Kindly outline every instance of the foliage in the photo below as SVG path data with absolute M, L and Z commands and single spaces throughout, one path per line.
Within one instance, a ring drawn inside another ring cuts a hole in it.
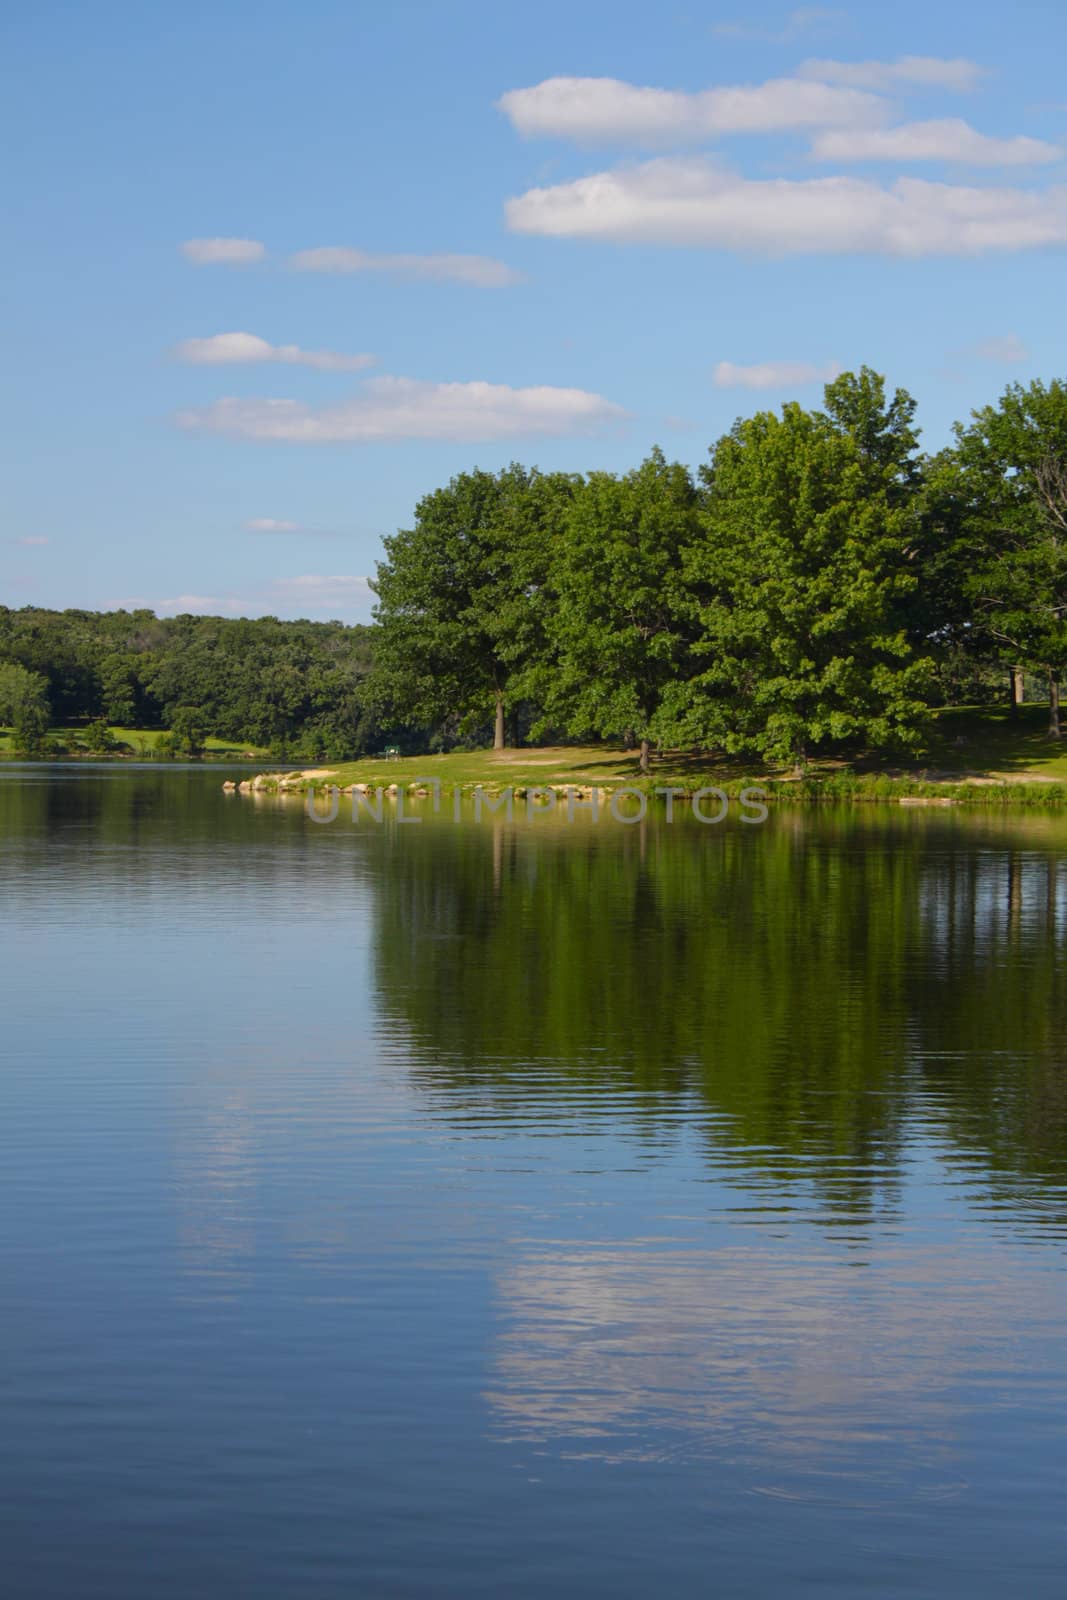
M 119 742 L 112 731 L 110 724 L 106 716 L 102 716 L 91 721 L 83 732 L 82 741 L 86 750 L 95 755 L 109 755 L 115 750 Z
M 573 480 L 563 475 L 543 475 L 515 464 L 495 474 L 477 470 L 459 475 L 418 503 L 414 526 L 385 539 L 386 560 L 378 565 L 374 587 L 378 597 L 373 688 L 379 706 L 395 712 L 397 720 L 432 723 L 456 716 L 459 734 L 493 718 L 496 746 L 505 744 L 505 719 L 526 687 L 532 670 L 544 653 L 546 588 L 562 514 L 573 492 Z
M 62 724 L 102 720 L 111 725 L 173 729 L 182 708 L 198 707 L 201 745 L 205 733 L 260 746 L 286 747 L 296 757 L 342 759 L 355 757 L 387 740 L 376 722 L 364 687 L 370 667 L 370 629 L 338 623 L 286 622 L 271 617 L 254 620 L 185 615 L 163 619 L 147 611 L 102 613 L 0 608 L 0 653 L 46 685 L 54 719 Z M 180 732 L 179 746 L 189 743 Z
M 698 495 L 688 470 L 655 450 L 640 467 L 620 478 L 603 472 L 591 473 L 568 505 L 552 578 L 555 603 L 550 612 L 550 670 L 545 676 L 545 721 L 556 721 L 574 735 L 628 733 L 641 743 L 643 771 L 648 769 L 648 744 L 665 734 L 664 698 L 687 672 L 691 652 L 683 585 L 684 554 L 696 536 Z
M 0 724 L 11 725 L 14 750 L 22 755 L 39 755 L 45 751 L 50 712 L 46 679 L 42 674 L 31 671 L 16 661 L 0 661 Z
M 200 754 L 208 734 L 207 721 L 201 707 L 181 706 L 176 709 L 171 720 L 171 736 L 180 752 L 191 755 Z
M 704 537 L 690 552 L 688 571 L 699 619 L 701 671 L 676 695 L 678 722 L 691 740 L 800 763 L 820 744 L 858 740 L 880 747 L 908 749 L 917 745 L 931 673 L 929 660 L 915 654 L 907 638 L 902 604 L 918 582 L 908 559 L 913 526 L 907 501 L 900 498 L 902 455 L 883 447 L 892 430 L 874 424 L 866 408 L 863 429 L 880 447 L 872 455 L 839 419 L 787 404 L 780 417 L 767 413 L 741 422 L 717 445 L 705 473 Z
M 1067 667 L 1067 384 L 1015 385 L 957 429 L 954 445 L 929 458 L 920 454 L 914 398 L 865 366 L 826 385 L 822 410 L 791 405 L 736 422 L 697 477 L 658 450 L 629 473 L 550 474 L 520 465 L 461 473 L 419 501 L 412 526 L 388 537 L 376 577 L 376 626 L 112 612 L 0 610 L 0 699 L 22 750 L 41 751 L 49 718 L 72 729 L 72 746 L 105 751 L 111 725 L 162 732 L 157 753 L 194 756 L 211 736 L 269 748 L 276 758 L 342 763 L 393 745 L 409 755 L 539 739 L 629 738 L 639 744 L 642 771 L 667 746 L 793 763 L 920 750 L 927 710 L 948 704 L 1008 704 L 1008 668 L 1048 685 L 1051 732 L 1058 733 L 1059 678 Z
M 975 412 L 969 425 L 958 427 L 955 453 L 945 472 L 954 477 L 960 507 L 959 537 L 972 558 L 965 586 L 976 631 L 987 638 L 1002 661 L 1041 668 L 1055 684 L 1067 667 L 1067 384 L 1034 382 L 1027 387 L 1010 385 L 998 403 Z

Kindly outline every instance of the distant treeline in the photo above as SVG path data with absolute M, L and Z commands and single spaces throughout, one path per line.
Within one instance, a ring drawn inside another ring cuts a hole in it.
M 549 474 L 515 464 L 499 472 L 465 472 L 417 504 L 413 526 L 387 538 L 375 581 L 378 603 L 372 628 L 323 623 L 0 609 L 0 722 L 11 722 L 24 749 L 42 743 L 46 725 L 87 719 L 170 730 L 176 747 L 190 750 L 207 733 L 270 747 L 280 755 L 342 759 L 398 743 L 414 750 L 468 743 L 620 737 L 640 746 L 644 762 L 655 746 L 715 749 L 798 763 L 817 751 L 915 751 L 931 705 L 1008 699 L 1008 681 L 1039 678 L 1050 699 L 1050 734 L 1059 737 L 1059 684 L 1067 663 L 1067 384 L 1015 385 L 956 429 L 953 445 L 932 456 L 920 452 L 913 398 L 865 367 L 827 384 L 821 411 L 792 404 L 736 422 L 696 475 L 656 450 L 630 473 Z
M 371 629 L 328 622 L 229 619 L 188 615 L 160 619 L 150 611 L 100 613 L 0 608 L 0 723 L 13 724 L 24 749 L 40 746 L 49 723 L 66 726 L 95 721 L 123 727 L 171 730 L 175 752 L 194 753 L 209 735 L 271 748 L 279 754 L 340 759 L 358 756 L 373 744 L 374 729 L 364 690 L 371 659 Z

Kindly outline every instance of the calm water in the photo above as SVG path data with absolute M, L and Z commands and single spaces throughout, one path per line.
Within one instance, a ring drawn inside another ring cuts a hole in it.
M 28 769 L 0 768 L 0 1293 L 0 1548 L 7 1591 L 21 1599 L 272 1596 L 1061 1596 L 1067 1551 L 1067 817 L 917 812 L 775 813 L 765 827 L 313 824 L 296 806 L 223 797 L 220 770 Z

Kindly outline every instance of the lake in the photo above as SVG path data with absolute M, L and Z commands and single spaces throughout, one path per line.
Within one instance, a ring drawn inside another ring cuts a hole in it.
M 298 803 L 222 795 L 223 768 L 0 767 L 3 1067 L 0 1071 L 0 1533 L 8 1592 L 41 1600 L 325 1596 L 1061 1596 L 1067 1552 L 1067 817 L 1057 812 L 776 809 L 764 825 L 451 820 L 424 803 L 420 825 L 310 821 Z

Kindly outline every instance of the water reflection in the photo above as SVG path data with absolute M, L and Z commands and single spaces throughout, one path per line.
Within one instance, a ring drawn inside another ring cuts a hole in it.
M 1036 1193 L 1033 1215 L 1057 1223 L 1067 1164 L 1067 985 L 1062 957 L 1067 928 L 1067 877 L 1059 861 L 1066 827 L 1058 817 L 901 819 L 780 813 L 759 833 L 658 829 L 652 835 L 497 828 L 491 834 L 431 829 L 396 852 L 376 882 L 375 976 L 382 1011 L 411 1038 L 415 1078 L 431 1102 L 465 1124 L 504 1131 L 548 1114 L 559 1131 L 624 1114 L 636 1137 L 668 1138 L 672 1123 L 702 1109 L 709 1161 L 739 1167 L 749 1182 L 816 1184 L 833 1216 L 868 1214 L 895 1203 L 909 1142 L 929 1129 L 966 1159 L 982 1154 L 988 1184 L 1039 1178 L 1056 1187 L 1052 1212 Z
M 611 1246 L 528 1248 L 495 1279 L 502 1329 L 486 1394 L 504 1438 L 561 1442 L 569 1453 L 612 1461 L 718 1457 L 755 1476 L 761 1486 L 863 1502 L 893 1487 L 918 1496 L 959 1480 L 971 1416 L 1022 1382 L 1056 1342 L 1063 1301 L 1058 1281 L 1002 1249 L 992 1250 L 960 1229 L 949 1247 L 906 1232 L 882 1241 L 862 1269 L 818 1239 L 741 1242 L 728 1229 L 712 1248 L 697 1249 L 639 1238 Z M 1058 1406 L 1067 1396 L 1067 1379 L 1045 1398 Z
M 13 1315 L 0 1320 L 0 1509 L 6 1552 L 20 1592 L 43 1594 L 425 1593 L 444 1571 L 455 1594 L 539 1593 L 558 1575 L 587 1595 L 701 1592 L 711 1571 L 726 1593 L 958 1594 L 1058 1594 L 1067 1433 L 1067 1047 L 1064 1043 L 1067 820 L 1055 815 L 778 811 L 763 829 L 480 824 L 317 826 L 297 806 L 223 799 L 217 774 L 103 772 L 0 779 L 4 1063 L 0 1075 L 0 1259 Z

